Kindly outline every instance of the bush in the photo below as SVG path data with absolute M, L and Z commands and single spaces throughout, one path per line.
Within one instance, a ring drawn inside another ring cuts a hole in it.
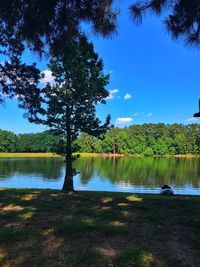
M 153 156 L 154 154 L 153 149 L 151 147 L 147 147 L 147 149 L 146 147 L 143 153 L 144 156 Z

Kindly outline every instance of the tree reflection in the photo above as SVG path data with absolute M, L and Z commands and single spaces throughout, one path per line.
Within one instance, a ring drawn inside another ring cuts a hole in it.
M 85 184 L 88 183 L 93 176 L 98 175 L 101 179 L 108 178 L 113 184 L 123 182 L 133 185 L 138 186 L 150 187 L 152 188 L 156 187 L 160 187 L 164 184 L 171 184 L 178 187 L 180 186 L 182 187 L 189 183 L 195 187 L 199 187 L 200 179 L 200 159 L 194 158 L 135 158 L 122 157 L 118 158 L 82 158 L 78 160 L 76 164 L 76 168 L 80 171 L 80 176 L 81 182 Z
M 55 180 L 60 178 L 62 173 L 63 160 L 62 159 L 48 158 L 39 158 L 41 159 L 34 158 L 31 158 L 27 159 L 1 159 L 0 162 L 0 180 L 8 179 L 9 178 L 15 175 L 20 176 L 20 175 L 27 176 L 31 176 L 40 177 L 44 179 L 53 180 L 51 179 Z
M 80 172 L 79 177 L 82 185 L 87 185 L 92 179 L 95 180 L 98 176 L 103 184 L 107 179 L 113 184 L 126 184 L 131 186 L 135 186 L 147 188 L 159 188 L 164 184 L 169 184 L 175 187 L 180 188 L 187 187 L 189 185 L 199 189 L 200 185 L 200 158 L 132 158 L 128 157 L 112 158 L 79 158 L 75 164 L 76 169 Z M 43 158 L 35 159 L 0 159 L 0 181 L 8 180 L 8 178 L 25 176 L 27 180 L 32 177 L 46 181 L 59 180 L 62 176 L 63 166 L 64 168 L 63 159 L 59 158 Z

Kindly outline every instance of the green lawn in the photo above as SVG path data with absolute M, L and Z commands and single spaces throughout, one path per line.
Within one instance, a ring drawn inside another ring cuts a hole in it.
M 47 157 L 45 158 L 54 157 L 60 157 L 60 156 L 54 153 L 39 153 L 35 152 L 37 153 L 0 153 L 0 158 L 42 158 Z M 117 154 L 113 154 L 107 153 L 109 154 L 103 153 L 76 153 L 74 154 L 78 154 L 82 157 L 124 157 L 122 156 L 131 157 L 143 157 L 143 155 L 133 155 Z M 161 157 L 169 157 L 186 158 L 190 158 L 199 157 L 199 155 L 195 155 L 188 154 L 184 155 L 166 155 Z M 156 157 L 155 155 L 154 157 Z M 158 155 L 157 157 L 159 157 Z
M 101 267 L 106 266 L 123 267 L 133 266 L 142 267 L 157 266 L 164 267 L 185 266 L 189 267 L 200 266 L 200 197 L 177 196 L 169 197 L 154 195 L 134 195 L 119 193 L 89 192 L 77 192 L 69 194 L 54 190 L 0 189 L 0 266 L 50 266 Z
M 0 158 L 41 158 L 48 157 L 46 158 L 53 157 L 60 157 L 60 156 L 54 153 L 0 153 Z M 81 153 L 79 154 L 83 157 L 94 157 L 98 156 L 98 154 L 92 153 Z
M 0 153 L 0 158 L 37 158 L 52 157 L 58 157 L 60 156 L 53 153 Z
M 60 157 L 60 156 L 54 153 L 0 153 L 0 158 L 41 158 L 48 157 L 46 158 L 53 157 Z M 106 154 L 88 153 L 76 153 L 74 154 L 78 154 L 82 157 L 92 157 L 113 156 L 122 156 L 124 155 L 116 154 Z

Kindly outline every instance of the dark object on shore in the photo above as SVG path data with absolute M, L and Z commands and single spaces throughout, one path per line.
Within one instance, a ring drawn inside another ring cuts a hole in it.
M 200 98 L 199 100 L 199 112 L 194 114 L 193 117 L 200 117 Z
M 163 185 L 161 189 L 171 189 L 171 187 L 167 185 L 164 185 L 164 187 Z
M 174 192 L 172 188 L 171 190 L 171 187 L 167 185 L 163 185 L 165 186 L 162 186 L 160 193 L 162 195 L 166 195 L 171 196 L 169 195 L 174 195 Z

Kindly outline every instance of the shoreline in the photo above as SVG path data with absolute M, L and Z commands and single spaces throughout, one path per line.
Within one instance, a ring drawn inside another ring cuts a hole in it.
M 41 193 L 53 194 L 51 193 L 60 194 L 64 194 L 68 195 L 79 194 L 94 196 L 104 195 L 106 197 L 124 197 L 131 196 L 135 198 L 139 197 L 147 199 L 155 199 L 160 200 L 164 199 L 169 201 L 173 199 L 173 200 L 177 199 L 186 200 L 190 199 L 191 200 L 196 200 L 200 201 L 200 195 L 177 194 L 169 195 L 171 196 L 166 195 L 162 195 L 158 193 L 139 193 L 129 192 L 109 191 L 102 191 L 82 190 L 75 190 L 71 192 L 64 191 L 61 189 L 41 188 L 24 188 L 0 187 L 0 194 L 5 191 L 10 192 L 8 191 L 13 191 L 13 193 L 31 193 L 39 193 L 43 194 Z
M 0 153 L 0 158 L 56 158 L 63 157 L 54 153 L 21 153 L 17 152 L 15 153 Z M 143 158 L 149 158 L 142 155 L 126 154 L 117 154 L 95 153 L 74 153 L 80 155 L 80 157 L 106 157 L 110 158 L 117 157 L 124 157 Z M 181 155 L 154 155 L 150 157 L 153 158 L 195 158 L 200 158 L 200 155 L 185 154 L 185 155 L 179 154 Z

